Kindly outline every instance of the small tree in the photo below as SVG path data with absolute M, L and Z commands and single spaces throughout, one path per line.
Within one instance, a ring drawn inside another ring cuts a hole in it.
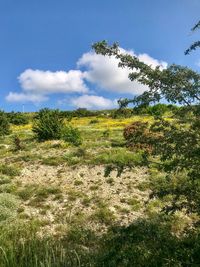
M 2 136 L 6 135 L 10 133 L 10 126 L 9 121 L 5 113 L 6 112 L 0 111 L 0 136 Z

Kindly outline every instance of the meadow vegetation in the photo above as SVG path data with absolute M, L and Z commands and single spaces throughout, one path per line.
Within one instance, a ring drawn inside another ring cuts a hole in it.
M 113 56 L 119 60 L 119 67 L 127 67 L 131 71 L 129 77 L 131 81 L 137 80 L 150 89 L 134 99 L 119 99 L 119 110 L 89 111 L 82 108 L 72 111 L 64 111 L 43 109 L 36 113 L 10 113 L 0 112 L 0 267 L 113 267 L 126 267 L 130 266 L 147 267 L 177 267 L 200 266 L 200 204 L 200 167 L 199 163 L 200 153 L 200 94 L 199 90 L 200 74 L 188 68 L 173 64 L 165 69 L 151 67 L 130 54 L 124 54 L 116 43 L 110 46 L 104 41 L 92 45 L 97 54 Z M 195 42 L 186 52 L 187 54 L 199 47 L 199 42 Z M 159 104 L 163 99 L 171 104 Z M 135 106 L 131 109 L 126 106 L 131 103 Z M 193 29 L 199 28 L 200 21 Z
M 198 212 L 187 213 L 185 208 L 167 215 L 165 211 L 174 203 L 174 196 L 170 191 L 172 184 L 166 182 L 166 171 L 156 168 L 160 163 L 160 158 L 155 154 L 153 143 L 156 138 L 161 138 L 159 133 L 153 131 L 159 112 L 166 123 L 172 122 L 176 125 L 177 121 L 174 117 L 175 111 L 181 112 L 181 108 L 161 105 L 132 112 L 127 117 L 125 108 L 120 115 L 120 110 L 90 112 L 90 116 L 78 115 L 80 111 L 74 113 L 69 120 L 65 112 L 56 111 L 45 109 L 36 114 L 28 114 L 29 122 L 18 124 L 9 122 L 10 131 L 1 138 L 0 163 L 0 257 L 1 266 L 6 267 L 83 266 L 188 266 L 199 261 L 198 250 L 199 233 L 194 230 L 193 225 L 198 222 Z M 173 183 L 181 188 L 188 178 L 182 175 L 182 180 L 174 176 Z M 180 205 L 187 200 L 185 198 L 179 200 Z

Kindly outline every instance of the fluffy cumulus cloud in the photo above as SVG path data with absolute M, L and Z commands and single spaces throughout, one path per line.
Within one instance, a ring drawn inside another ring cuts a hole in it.
M 61 71 L 54 72 L 28 69 L 28 70 L 24 71 L 18 78 L 20 83 L 23 90 L 27 92 L 42 93 L 42 94 L 61 93 L 74 93 L 72 92 L 86 93 L 88 90 L 83 80 L 83 78 L 84 74 L 79 70 L 70 70 L 69 72 Z
M 77 70 L 61 71 L 52 72 L 52 71 L 26 69 L 18 78 L 22 90 L 20 93 L 10 92 L 5 99 L 10 102 L 29 102 L 37 103 L 48 100 L 49 96 L 53 94 L 62 94 L 66 95 L 75 93 L 82 94 L 80 97 L 72 98 L 71 102 L 75 107 L 98 108 L 104 108 L 113 107 L 113 101 L 101 96 L 90 95 L 95 93 L 89 90 L 88 85 L 92 88 L 96 88 L 98 92 L 102 90 L 120 94 L 119 97 L 123 97 L 123 94 L 137 95 L 142 93 L 149 88 L 136 81 L 131 82 L 128 77 L 130 70 L 123 68 L 124 69 L 118 67 L 118 60 L 112 56 L 111 57 L 98 55 L 93 52 L 90 52 L 83 54 L 77 63 Z M 167 63 L 153 58 L 146 54 L 141 54 L 137 55 L 132 51 L 128 51 L 121 49 L 121 53 L 128 53 L 139 58 L 142 61 L 154 68 L 159 65 L 163 69 L 167 67 Z
M 83 55 L 78 62 L 78 66 L 86 68 L 85 75 L 85 79 L 90 82 L 95 84 L 102 89 L 105 90 L 121 94 L 126 93 L 134 95 L 140 94 L 149 89 L 147 87 L 136 81 L 131 82 L 128 77 L 130 70 L 125 68 L 119 68 L 118 65 L 119 61 L 115 57 L 111 56 L 111 57 L 106 56 L 98 55 L 92 52 L 83 54 Z M 146 54 L 141 54 L 137 56 L 140 60 L 154 68 L 157 66 L 161 66 L 161 68 L 166 68 L 167 62 L 159 61 L 153 58 Z M 121 48 L 121 52 L 130 54 L 136 56 L 133 51 L 126 51 Z
M 27 69 L 18 77 L 19 82 L 21 86 L 23 92 L 19 93 L 11 92 L 7 95 L 6 100 L 10 102 L 27 102 L 29 101 L 35 103 L 42 102 L 48 100 L 48 95 L 58 93 L 62 93 L 66 94 L 71 93 L 87 93 L 88 89 L 84 81 L 83 76 L 84 78 L 84 73 L 79 70 L 70 70 L 69 72 L 61 71 L 54 72 L 48 71 L 37 70 Z
M 117 103 L 115 100 L 113 101 L 109 99 L 105 98 L 101 96 L 89 95 L 82 95 L 84 96 L 79 96 L 81 97 L 71 99 L 71 101 L 72 105 L 78 108 L 96 109 L 107 109 L 115 107 Z

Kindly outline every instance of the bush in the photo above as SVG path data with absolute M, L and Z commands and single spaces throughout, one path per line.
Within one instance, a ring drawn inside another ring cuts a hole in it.
M 10 132 L 10 126 L 9 121 L 5 113 L 6 112 L 0 111 L 0 136 L 8 135 Z
M 169 107 L 165 104 L 159 104 L 161 103 L 158 104 L 153 106 L 149 106 L 148 109 L 148 113 L 151 115 L 158 117 L 163 116 L 168 110 L 169 112 Z
M 71 126 L 66 126 L 63 130 L 63 137 L 62 135 L 63 140 L 72 144 L 76 146 L 78 146 L 82 144 L 82 140 L 80 135 L 80 131 L 79 133 L 78 129 L 74 128 Z
M 149 134 L 148 123 L 140 122 L 138 122 L 140 121 L 132 123 L 132 124 L 125 127 L 123 135 L 127 143 L 126 143 L 128 147 L 133 149 L 135 150 L 142 149 L 146 148 L 145 149 L 151 150 L 151 148 L 147 140 L 149 136 Z
M 124 132 L 123 134 L 126 141 L 126 145 L 131 149 L 137 151 L 142 149 L 143 150 L 151 154 L 154 150 L 154 145 L 161 140 L 163 134 L 158 131 L 152 131 L 152 129 L 153 128 L 149 127 L 149 124 L 145 122 L 141 122 L 137 121 L 126 127 L 125 126 Z
M 62 135 L 62 133 L 64 126 L 64 122 L 62 117 L 61 119 L 60 112 L 57 110 L 51 110 L 46 108 L 40 110 L 35 119 L 33 127 L 33 131 L 36 135 L 38 139 L 38 140 L 43 141 L 48 140 L 52 140 L 61 139 Z
M 28 119 L 27 115 L 26 115 L 23 113 L 18 112 L 14 113 L 16 112 L 12 112 L 8 114 L 9 122 L 15 125 L 24 125 L 29 123 L 29 119 Z
M 113 119 L 122 118 L 129 118 L 133 115 L 133 111 L 132 109 L 124 108 L 122 109 L 118 109 L 113 111 L 111 116 Z

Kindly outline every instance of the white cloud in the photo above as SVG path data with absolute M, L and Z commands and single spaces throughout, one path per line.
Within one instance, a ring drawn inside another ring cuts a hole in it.
M 84 74 L 79 70 L 70 70 L 69 72 L 61 71 L 54 72 L 38 70 L 26 69 L 18 78 L 21 86 L 24 91 L 28 92 L 44 94 L 61 93 L 71 93 L 75 92 L 82 93 L 87 93 L 88 89 L 85 84 L 83 78 Z
M 10 93 L 6 96 L 6 100 L 9 102 L 19 102 L 23 103 L 28 102 L 32 102 L 36 104 L 37 103 L 43 102 L 48 100 L 48 97 L 38 94 L 39 95 L 29 94 L 22 93 L 8 92 Z
M 71 99 L 71 104 L 78 108 L 96 109 L 103 109 L 112 108 L 116 106 L 116 102 L 115 100 L 113 101 L 109 99 L 105 98 L 101 96 L 87 95 L 82 95 L 84 96 L 79 96 L 81 97 Z
M 90 52 L 83 54 L 77 63 L 78 70 L 60 71 L 53 72 L 49 71 L 28 69 L 21 73 L 18 78 L 22 91 L 19 93 L 15 92 L 11 92 L 6 96 L 6 100 L 10 102 L 28 102 L 39 103 L 48 100 L 48 97 L 53 94 L 65 94 L 78 93 L 83 95 L 77 98 L 72 98 L 72 104 L 77 107 L 96 108 L 108 108 L 113 106 L 113 101 L 110 100 L 101 96 L 95 96 L 96 92 L 89 89 L 87 85 L 89 83 L 95 85 L 98 90 L 106 90 L 110 92 L 122 94 L 119 96 L 122 97 L 126 94 L 137 95 L 142 93 L 148 89 L 148 87 L 136 81 L 130 81 L 128 77 L 130 70 L 126 68 L 119 68 L 118 65 L 119 61 L 113 56 L 109 57 L 95 54 L 94 52 Z M 139 58 L 142 61 L 154 68 L 159 65 L 162 69 L 167 67 L 167 63 L 163 61 L 160 61 L 151 57 L 147 54 L 141 54 L 137 55 L 132 51 L 127 51 L 121 48 L 121 53 L 128 53 Z M 87 95 L 89 94 L 95 94 L 93 95 Z
M 121 94 L 126 93 L 134 95 L 140 94 L 149 88 L 136 81 L 130 81 L 128 77 L 130 70 L 126 68 L 119 68 L 118 65 L 119 61 L 113 56 L 110 57 L 106 56 L 98 55 L 92 52 L 88 52 L 90 53 L 86 53 L 79 59 L 78 64 L 79 67 L 83 67 L 87 69 L 84 74 L 85 79 L 90 82 L 95 84 L 102 89 L 107 91 L 116 92 Z M 154 68 L 159 65 L 162 68 L 166 68 L 167 62 L 159 61 L 153 58 L 146 54 L 141 54 L 137 56 L 141 61 L 142 61 L 149 65 L 150 65 Z M 120 50 L 124 53 L 128 53 L 135 56 L 134 51 L 126 51 L 122 49 Z

